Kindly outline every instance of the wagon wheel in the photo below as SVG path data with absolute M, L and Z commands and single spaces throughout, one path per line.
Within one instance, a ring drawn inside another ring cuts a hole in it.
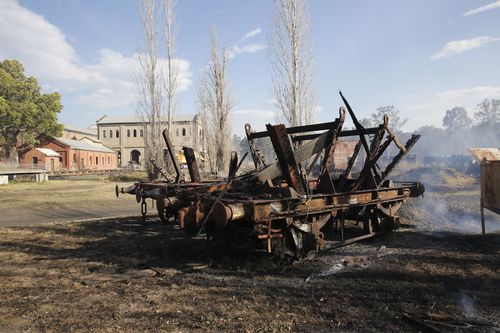
M 165 203 L 165 199 L 162 197 L 158 197 L 156 200 L 156 205 L 158 213 L 158 215 L 160 219 L 163 224 L 170 224 L 169 220 L 174 216 L 166 206 Z
M 387 231 L 391 231 L 399 227 L 400 218 L 398 212 L 404 202 L 400 201 L 390 202 L 381 204 L 376 207 L 381 213 L 380 215 L 382 219 L 380 226 L 381 230 Z
M 399 217 L 397 213 L 403 204 L 400 200 L 396 202 L 392 202 L 381 204 L 376 205 L 378 206 L 367 207 L 365 211 L 364 216 L 363 223 L 364 229 L 367 233 L 376 232 L 390 232 L 397 228 L 399 224 Z
M 316 251 L 317 248 L 316 241 L 314 234 L 305 232 L 293 226 L 288 226 L 283 234 L 282 238 L 273 239 L 273 253 L 282 263 L 290 263 L 295 260 L 304 258 L 312 251 Z

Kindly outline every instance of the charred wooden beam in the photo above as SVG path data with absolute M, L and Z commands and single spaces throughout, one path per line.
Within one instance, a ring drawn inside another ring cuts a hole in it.
M 180 178 L 181 176 L 179 164 L 175 156 L 174 148 L 169 138 L 167 129 L 165 129 L 162 134 L 167 147 L 168 152 L 174 167 L 176 175 L 175 179 L 175 183 L 179 183 Z
M 186 161 L 188 168 L 191 180 L 191 182 L 196 183 L 202 182 L 201 181 L 201 177 L 197 163 L 193 148 L 187 147 L 183 147 L 183 152 L 186 159 Z
M 289 136 L 287 132 L 287 128 L 283 124 L 274 126 L 268 124 L 266 127 L 269 133 L 270 138 L 277 156 L 282 173 L 289 186 L 294 188 L 296 192 L 302 195 L 306 193 L 306 190 L 303 178 L 298 163 L 295 158 L 293 146 Z
M 331 130 L 331 142 L 329 146 L 325 148 L 325 153 L 322 164 L 320 175 L 317 182 L 316 191 L 323 192 L 333 193 L 335 190 L 329 173 L 331 168 L 334 164 L 334 155 L 337 142 L 342 129 L 345 118 L 346 109 L 342 106 L 339 111 L 340 116 L 336 120 L 333 125 Z
M 418 140 L 419 140 L 420 136 L 419 134 L 413 134 L 410 138 L 406 143 L 404 147 L 406 149 L 400 151 L 394 158 L 393 160 L 386 168 L 383 172 L 380 180 L 377 187 L 380 187 L 383 182 L 390 173 L 397 165 L 401 160 L 408 152 Z

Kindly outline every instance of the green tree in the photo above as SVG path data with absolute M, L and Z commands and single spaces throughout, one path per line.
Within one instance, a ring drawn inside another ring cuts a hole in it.
M 3 155 L 8 158 L 17 151 L 24 151 L 33 147 L 42 135 L 55 136 L 60 136 L 64 127 L 57 122 L 57 114 L 62 110 L 61 98 L 60 94 L 56 92 L 54 93 L 42 94 L 41 89 L 35 77 L 26 77 L 24 73 L 24 69 L 21 63 L 15 60 L 5 60 L 0 63 L 0 144 L 3 148 Z
M 391 105 L 392 106 L 385 106 L 377 108 L 376 112 L 371 115 L 370 121 L 373 127 L 383 123 L 384 115 L 387 115 L 389 119 L 389 127 L 395 131 L 400 132 L 402 127 L 407 123 L 408 119 L 400 117 L 400 111 Z
M 472 124 L 472 120 L 468 116 L 466 109 L 462 107 L 455 107 L 450 110 L 447 110 L 445 115 L 443 118 L 443 127 L 449 132 L 455 132 L 458 130 L 466 130 L 470 128 Z
M 484 99 L 478 106 L 477 112 L 474 115 L 478 125 L 489 127 L 487 126 L 494 127 L 500 123 L 500 99 Z

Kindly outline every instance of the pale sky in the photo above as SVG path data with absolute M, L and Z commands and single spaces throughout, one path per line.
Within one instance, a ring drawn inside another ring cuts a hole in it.
M 351 1 L 313 0 L 311 4 L 311 35 L 315 53 L 316 121 L 331 121 L 336 115 L 341 102 L 337 92 L 341 89 L 360 118 L 367 117 L 379 106 L 395 105 L 409 120 L 405 130 L 412 130 L 424 125 L 440 126 L 444 113 L 455 106 L 465 106 L 471 115 L 476 105 L 484 98 L 500 98 L 500 0 L 441 0 L 389 1 L 355 0 Z M 135 55 L 141 44 L 141 27 L 138 19 L 136 2 L 132 0 L 0 0 L 0 59 L 18 59 L 24 64 L 27 74 L 37 76 L 45 92 L 58 91 L 62 94 L 64 109 L 60 117 L 60 122 L 86 128 L 103 115 L 133 115 L 136 109 L 134 76 L 136 65 Z M 264 129 L 265 123 L 274 122 L 267 43 L 273 7 L 272 0 L 237 1 L 233 0 L 213 0 L 209 1 L 177 0 L 178 57 L 181 70 L 181 91 L 179 95 L 178 113 L 196 113 L 196 83 L 207 62 L 210 27 L 215 24 L 220 37 L 231 49 L 233 55 L 228 68 L 230 84 L 238 103 L 232 117 L 233 131 L 242 136 L 244 122 L 250 122 L 255 129 Z

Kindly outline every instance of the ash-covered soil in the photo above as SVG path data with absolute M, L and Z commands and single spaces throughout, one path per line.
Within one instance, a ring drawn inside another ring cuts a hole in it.
M 404 227 L 391 234 L 324 253 L 288 266 L 277 264 L 265 255 L 255 253 L 245 258 L 229 257 L 212 260 L 207 256 L 205 239 L 192 239 L 173 226 L 165 226 L 153 220 L 145 224 L 133 219 L 0 229 L 0 332 L 81 332 L 85 331 L 130 332 L 411 332 L 427 331 L 417 321 L 443 332 L 500 332 L 500 234 L 468 235 L 456 230 L 443 233 L 439 227 L 426 220 L 436 218 L 435 214 L 415 214 L 415 206 L 408 205 Z M 462 197 L 472 208 L 478 195 L 464 192 L 451 195 L 426 193 L 426 198 L 439 198 L 453 206 L 454 198 Z M 465 203 L 457 203 L 456 207 L 467 207 Z

